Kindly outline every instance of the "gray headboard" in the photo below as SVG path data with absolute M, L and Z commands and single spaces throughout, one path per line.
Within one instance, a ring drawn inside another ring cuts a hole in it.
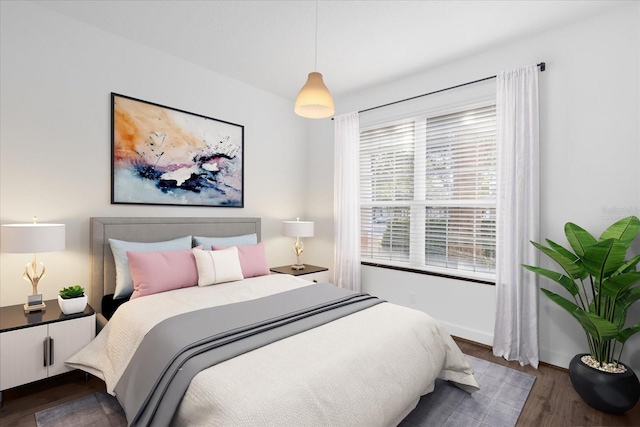
M 115 289 L 115 267 L 113 255 L 108 242 L 108 238 L 139 242 L 154 242 L 174 239 L 188 235 L 212 237 L 226 237 L 256 233 L 261 242 L 261 218 L 252 218 L 180 217 L 163 218 L 159 217 L 92 217 L 90 223 L 91 255 L 91 288 L 90 303 L 96 312 L 101 312 L 102 296 L 114 293 Z

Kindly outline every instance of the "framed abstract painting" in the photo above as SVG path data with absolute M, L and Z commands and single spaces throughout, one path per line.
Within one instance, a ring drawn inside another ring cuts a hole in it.
M 112 93 L 112 172 L 111 203 L 223 207 L 244 207 L 244 127 L 239 125 L 168 107 L 118 94 Z

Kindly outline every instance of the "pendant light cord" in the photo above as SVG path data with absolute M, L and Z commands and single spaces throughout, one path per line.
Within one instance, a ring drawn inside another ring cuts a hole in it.
M 317 71 L 317 58 L 318 30 L 318 0 L 316 0 L 315 27 L 315 48 L 314 67 L 314 71 Z

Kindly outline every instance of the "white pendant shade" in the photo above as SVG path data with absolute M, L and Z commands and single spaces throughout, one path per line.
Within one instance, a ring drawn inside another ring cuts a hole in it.
M 294 110 L 297 115 L 307 118 L 324 118 L 329 117 L 334 114 L 335 110 L 333 99 L 329 91 L 323 81 L 322 74 L 317 72 L 310 72 L 306 83 L 300 91 L 297 97 Z

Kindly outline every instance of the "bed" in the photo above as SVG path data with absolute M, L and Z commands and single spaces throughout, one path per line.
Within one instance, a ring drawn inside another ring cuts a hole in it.
M 425 313 L 382 301 L 370 307 L 244 353 L 203 370 L 193 377 L 171 421 L 171 425 L 216 426 L 236 425 L 259 426 L 393 426 L 403 420 L 416 405 L 421 396 L 433 391 L 436 378 L 452 381 L 465 391 L 472 392 L 478 389 L 472 370 L 458 347 L 441 325 Z M 289 275 L 277 274 L 260 276 L 203 287 L 195 286 L 158 293 L 134 299 L 121 305 L 109 321 L 102 314 L 102 298 L 115 292 L 115 267 L 109 244 L 109 238 L 143 242 L 155 242 L 187 235 L 212 236 L 236 236 L 254 233 L 260 238 L 260 218 L 91 218 L 92 271 L 91 304 L 98 313 L 101 332 L 90 344 L 68 360 L 66 364 L 90 373 L 105 381 L 108 392 L 123 400 L 114 390 L 145 336 L 160 322 L 213 306 L 233 307 L 237 303 L 285 295 L 318 285 Z

